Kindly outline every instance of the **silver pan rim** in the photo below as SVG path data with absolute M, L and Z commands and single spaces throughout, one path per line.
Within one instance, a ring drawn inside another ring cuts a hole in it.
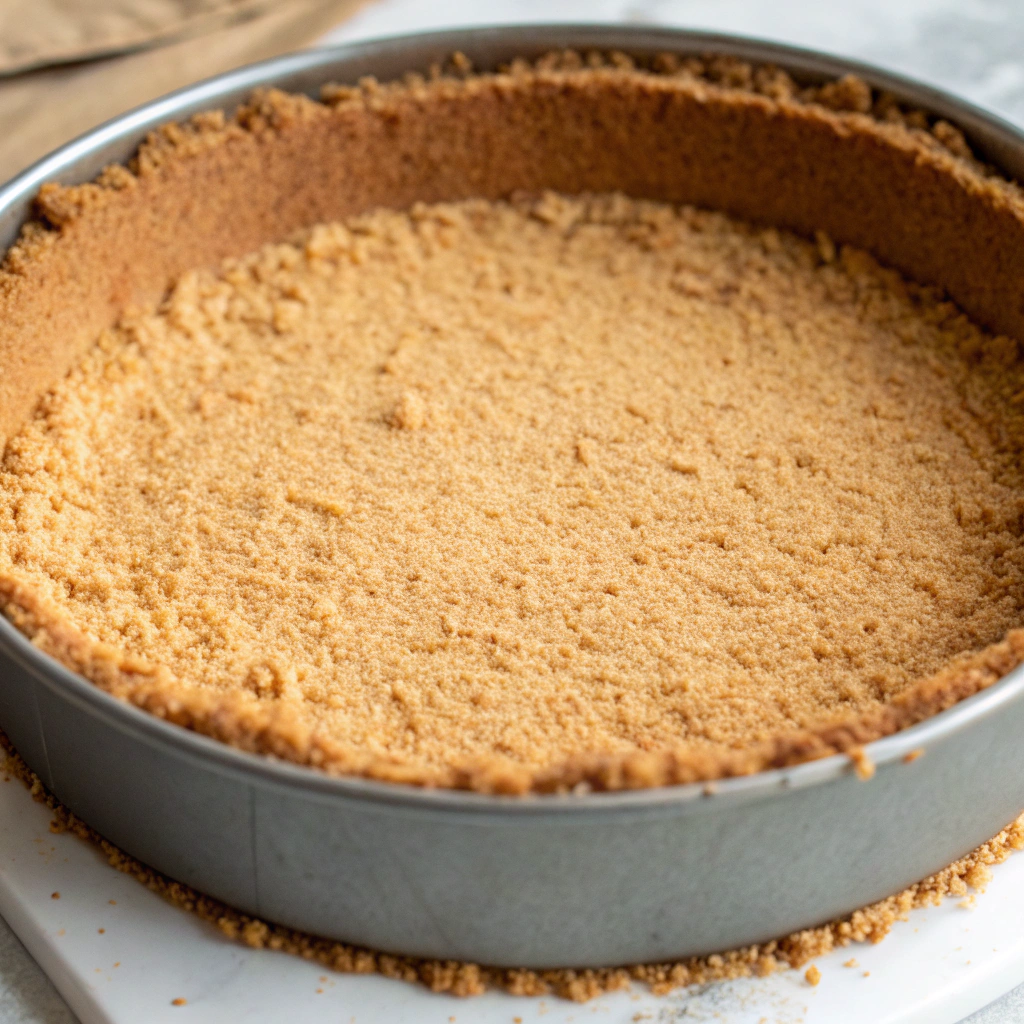
M 459 49 L 486 68 L 488 55 L 500 52 L 499 60 L 560 48 L 617 49 L 636 54 L 664 51 L 692 54 L 715 52 L 777 65 L 808 81 L 856 74 L 873 86 L 959 126 L 981 155 L 1010 177 L 1024 178 L 1024 131 L 994 114 L 939 89 L 862 62 L 814 50 L 738 35 L 680 29 L 568 23 L 494 26 L 406 34 L 305 51 L 257 63 L 201 81 L 111 119 L 52 152 L 0 187 L 0 249 L 13 243 L 41 185 L 48 182 L 74 184 L 91 180 L 104 165 L 126 159 L 154 127 L 208 109 L 233 107 L 249 92 L 264 85 L 292 89 L 365 74 L 356 65 L 404 64 L 404 69 L 420 68 Z M 790 767 L 704 783 L 610 792 L 501 796 L 341 776 L 247 752 L 171 724 L 111 696 L 36 647 L 10 622 L 0 615 L 0 653 L 20 664 L 42 685 L 83 712 L 172 755 L 200 763 L 207 769 L 329 802 L 355 801 L 385 804 L 408 812 L 507 819 L 525 815 L 643 815 L 671 805 L 696 813 L 724 802 L 766 799 L 831 781 L 854 769 L 847 755 L 836 755 Z M 919 724 L 866 745 L 863 751 L 875 766 L 882 769 L 978 723 L 1024 695 L 1024 666 L 1020 666 L 992 686 Z

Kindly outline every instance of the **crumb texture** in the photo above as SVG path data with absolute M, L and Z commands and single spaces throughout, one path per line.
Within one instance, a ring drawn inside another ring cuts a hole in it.
M 981 650 L 1020 623 L 1024 586 L 1020 460 L 1024 382 L 1015 341 L 982 332 L 936 292 L 910 285 L 857 250 L 747 226 L 722 215 L 605 195 L 570 198 L 548 194 L 506 202 L 470 201 L 363 215 L 180 280 L 158 311 L 126 317 L 40 405 L 34 418 L 8 444 L 0 477 L 0 571 L 33 591 L 79 633 L 212 695 L 239 693 L 288 713 L 334 743 L 426 771 L 491 761 L 541 771 L 583 754 L 740 747 L 826 719 L 876 710 L 962 653 Z

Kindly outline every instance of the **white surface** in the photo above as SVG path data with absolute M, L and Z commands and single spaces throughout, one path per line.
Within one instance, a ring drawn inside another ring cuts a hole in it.
M 1024 854 L 998 867 L 988 892 L 971 911 L 948 899 L 942 907 L 915 912 L 879 946 L 853 946 L 816 960 L 823 979 L 812 988 L 796 970 L 656 997 L 641 989 L 605 996 L 580 1006 L 554 999 L 521 999 L 494 993 L 468 1000 L 434 995 L 418 987 L 373 976 L 344 976 L 288 955 L 251 950 L 223 939 L 214 927 L 168 904 L 129 877 L 113 871 L 94 847 L 68 834 L 54 835 L 48 831 L 49 813 L 19 782 L 0 782 L 0 910 L 84 1024 L 219 1024 L 224 1021 L 277 1022 L 345 1021 L 349 1024 L 444 1024 L 454 1017 L 458 1024 L 506 1024 L 519 1016 L 525 1024 L 565 1024 L 588 1021 L 624 1024 L 640 1019 L 660 1022 L 725 1021 L 734 1024 L 952 1024 L 1024 979 Z M 841 966 L 855 956 L 857 967 Z
M 502 1021 L 631 1021 L 634 1014 L 649 1013 L 656 1022 L 713 1021 L 740 1024 L 766 1017 L 766 1024 L 905 1021 L 952 1022 L 1024 979 L 1024 940 L 1011 933 L 1024 911 L 1024 855 L 998 868 L 990 890 L 969 913 L 950 903 L 902 925 L 881 946 L 844 952 L 819 962 L 823 983 L 813 990 L 794 972 L 763 981 L 730 984 L 656 1000 L 634 993 L 601 999 L 582 1007 L 494 997 L 466 1002 L 440 999 L 382 980 L 329 976 L 316 967 L 284 957 L 247 951 L 221 942 L 212 931 L 111 870 L 88 847 L 69 836 L 49 836 L 46 811 L 32 803 L 18 784 L 0 784 L 0 909 L 65 992 L 83 1021 L 138 1021 L 319 1020 L 391 1022 Z M 1024 122 L 1024 4 L 1019 0 L 771 0 L 490 0 L 379 0 L 331 35 L 338 42 L 415 30 L 471 24 L 537 21 L 623 21 L 724 30 L 820 48 L 871 61 L 947 88 L 1019 122 Z M 0 923 L 0 1023 L 68 1024 L 73 1017 L 7 928 Z M 970 1024 L 1006 1024 L 1024 1020 L 1024 991 L 1021 987 L 970 1019 Z M 862 966 L 856 970 L 837 966 L 853 954 Z M 190 1000 L 186 1007 L 169 1006 L 177 995 Z

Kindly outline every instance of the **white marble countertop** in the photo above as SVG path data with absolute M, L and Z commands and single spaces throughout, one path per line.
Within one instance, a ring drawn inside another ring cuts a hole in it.
M 804 45 L 860 58 L 926 81 L 959 94 L 1020 124 L 1024 124 L 1024 2 L 1020 0 L 843 0 L 842 4 L 818 0 L 493 0 L 484 6 L 477 0 L 379 0 L 330 35 L 339 42 L 380 35 L 468 24 L 543 21 L 618 21 L 643 24 L 662 24 L 733 32 Z M 5 923 L 0 919 L 0 1024 L 75 1024 L 75 1017 Z M 1024 1020 L 1024 990 L 1022 986 L 969 1018 L 964 1024 L 1015 1024 Z

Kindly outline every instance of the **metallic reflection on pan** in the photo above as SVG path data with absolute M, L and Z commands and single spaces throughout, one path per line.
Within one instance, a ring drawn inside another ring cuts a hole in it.
M 241 752 L 163 722 L 109 696 L 34 648 L 9 622 L 0 618 L 0 725 L 45 784 L 80 817 L 136 858 L 241 910 L 307 931 L 391 952 L 516 966 L 598 966 L 672 959 L 745 945 L 822 923 L 900 890 L 971 850 L 1016 816 L 1024 804 L 1024 670 L 936 717 L 866 748 L 878 771 L 868 783 L 858 780 L 845 756 L 716 783 L 711 795 L 698 785 L 581 796 L 502 798 L 333 777 Z M 0 246 L 11 244 L 41 183 L 89 181 L 105 164 L 126 159 L 154 126 L 212 108 L 231 109 L 258 85 L 312 93 L 325 81 L 353 82 L 367 73 L 386 80 L 463 50 L 483 70 L 509 59 L 567 47 L 696 54 L 712 51 L 779 65 L 806 82 L 853 74 L 961 127 L 978 153 L 1011 177 L 1024 179 L 1024 134 L 955 98 L 876 69 L 803 50 L 722 35 L 616 27 L 546 26 L 451 31 L 355 44 L 281 58 L 223 75 L 138 109 L 69 144 L 0 189 Z M 904 756 L 921 748 L 927 755 L 904 764 Z

